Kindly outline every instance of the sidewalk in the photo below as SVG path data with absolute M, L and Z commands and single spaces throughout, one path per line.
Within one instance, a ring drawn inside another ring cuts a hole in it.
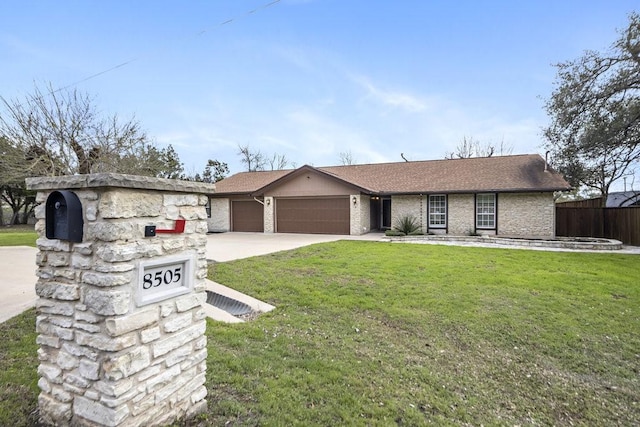
M 0 279 L 0 323 L 1 323 L 21 313 L 25 310 L 35 305 L 37 298 L 35 291 L 35 284 L 37 280 L 36 271 L 37 267 L 35 261 L 38 249 L 30 247 L 19 246 L 17 247 L 0 247 L 0 270 L 2 279 Z

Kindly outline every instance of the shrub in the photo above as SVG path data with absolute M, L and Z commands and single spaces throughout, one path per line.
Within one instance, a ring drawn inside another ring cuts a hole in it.
M 407 235 L 403 232 L 394 229 L 390 229 L 385 231 L 385 235 L 388 236 L 395 237 L 403 236 Z
M 406 215 L 399 218 L 396 222 L 394 229 L 403 233 L 406 235 L 409 235 L 417 232 L 421 232 L 421 227 L 418 221 L 415 216 L 411 215 Z

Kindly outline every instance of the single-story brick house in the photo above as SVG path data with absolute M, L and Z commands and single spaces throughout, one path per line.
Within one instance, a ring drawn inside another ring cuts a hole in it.
M 239 173 L 216 183 L 216 192 L 210 196 L 209 232 L 246 231 L 272 233 L 314 233 L 355 235 L 391 228 L 399 218 L 412 214 L 421 223 L 423 232 L 461 235 L 471 233 L 518 236 L 555 236 L 554 192 L 569 190 L 570 186 L 560 174 L 549 168 L 542 157 L 536 154 L 479 158 L 318 167 L 307 165 L 291 170 L 248 172 Z

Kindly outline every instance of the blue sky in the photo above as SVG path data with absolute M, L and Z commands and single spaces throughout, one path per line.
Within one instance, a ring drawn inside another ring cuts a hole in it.
M 320 166 L 339 164 L 341 152 L 350 152 L 358 164 L 401 160 L 400 153 L 413 160 L 438 159 L 454 149 L 464 137 L 513 147 L 513 154 L 543 153 L 541 128 L 548 122 L 543 102 L 551 93 L 555 76 L 554 63 L 577 58 L 587 49 L 604 50 L 617 38 L 616 30 L 626 27 L 628 12 L 639 9 L 637 0 L 446 1 L 282 0 L 265 7 L 272 0 L 149 1 L 5 1 L 0 6 L 0 96 L 11 99 L 33 92 L 33 82 L 61 87 L 79 82 L 76 88 L 96 96 L 96 103 L 103 113 L 137 118 L 159 146 L 174 145 L 189 173 L 201 172 L 209 158 L 227 162 L 233 174 L 242 170 L 237 145 L 247 145 L 266 154 L 283 154 L 298 166 L 309 164 Z

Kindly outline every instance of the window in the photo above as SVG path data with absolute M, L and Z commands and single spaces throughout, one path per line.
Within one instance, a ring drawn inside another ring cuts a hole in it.
M 476 227 L 482 229 L 494 229 L 496 225 L 496 194 L 476 194 Z
M 428 202 L 429 228 L 445 228 L 447 223 L 446 212 L 446 195 L 429 195 Z

